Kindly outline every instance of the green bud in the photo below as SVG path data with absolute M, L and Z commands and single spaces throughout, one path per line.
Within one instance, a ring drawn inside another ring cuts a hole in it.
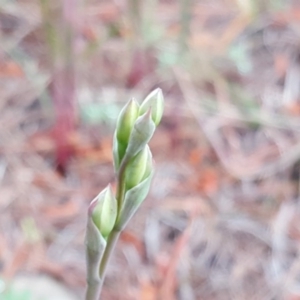
M 126 167 L 125 175 L 125 179 L 126 189 L 128 190 L 137 185 L 141 182 L 145 174 L 146 169 L 147 167 L 149 152 L 150 151 L 148 145 L 146 145 L 143 150 L 142 150 L 136 155 L 131 159 Z
M 127 160 L 128 159 L 130 159 L 143 149 L 150 140 L 155 130 L 155 124 L 152 120 L 151 116 L 151 112 L 149 109 L 145 114 L 139 117 L 136 121 L 132 130 L 126 151 Z
M 156 126 L 160 123 L 163 113 L 164 105 L 164 99 L 161 88 L 157 88 L 148 95 L 143 102 L 140 107 L 139 111 L 139 115 L 141 115 L 145 113 L 150 107 L 151 109 L 151 113 L 152 119 L 154 122 Z
M 118 230 L 122 230 L 124 229 L 126 225 L 135 213 L 139 207 L 145 199 L 150 189 L 150 187 L 153 175 L 153 172 L 151 172 L 148 177 L 136 186 L 131 189 L 126 191 L 124 200 L 121 211 L 115 226 Z
M 127 145 L 122 144 L 124 143 L 119 142 L 116 136 L 116 131 L 113 140 L 113 159 L 115 171 L 117 172 L 119 168 L 123 158 L 126 152 Z
M 141 181 L 142 181 L 149 177 L 150 175 L 153 171 L 153 160 L 151 151 L 148 145 L 146 147 L 148 153 L 147 156 L 147 160 L 144 174 Z
M 132 99 L 126 104 L 120 113 L 120 114 L 118 118 L 116 131 L 117 133 L 117 138 L 119 142 L 126 146 L 128 142 L 131 132 L 135 122 L 139 115 L 139 107 L 138 103 L 134 100 Z
M 101 234 L 106 239 L 111 232 L 115 224 L 116 219 L 117 215 L 117 201 L 114 196 L 112 191 L 110 185 L 102 191 L 91 203 L 89 209 L 89 213 L 92 217 L 92 219 L 95 225 L 99 230 Z
M 118 142 L 118 154 L 119 162 L 121 162 L 126 152 L 126 149 L 127 145 L 122 144 L 124 143 Z
M 116 132 L 114 133 L 113 142 L 113 147 L 112 151 L 113 155 L 113 160 L 114 166 L 116 173 L 118 170 L 120 165 L 119 152 L 118 141 L 116 136 Z

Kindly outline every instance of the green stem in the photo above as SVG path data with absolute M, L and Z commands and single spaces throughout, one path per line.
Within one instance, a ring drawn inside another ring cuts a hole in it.
M 100 292 L 101 294 L 101 289 L 102 285 L 101 281 L 95 281 L 91 282 L 88 282 L 88 284 L 85 299 L 88 300 L 98 300 L 99 298 Z
M 110 234 L 108 238 L 106 247 L 102 258 L 100 263 L 99 274 L 100 279 L 99 288 L 99 295 L 101 292 L 102 286 L 104 282 L 105 277 L 108 264 L 111 256 L 113 252 L 119 238 L 121 232 L 116 228 L 114 228 Z M 128 162 L 125 158 L 121 164 L 118 174 L 118 181 L 116 197 L 118 205 L 118 207 L 117 220 L 118 220 L 121 210 L 124 199 L 125 188 L 124 175 L 127 163 Z M 95 300 L 92 298 L 90 299 L 85 299 L 88 300 Z
M 118 210 L 117 219 L 118 221 L 119 216 L 122 206 L 124 199 L 125 188 L 125 184 L 124 175 L 127 163 L 127 161 L 126 156 L 121 164 L 118 174 L 118 183 L 116 197 L 118 206 Z
M 117 242 L 121 232 L 114 229 L 113 230 L 109 236 L 107 243 L 106 249 L 104 253 L 100 264 L 99 275 L 101 279 L 101 288 L 104 280 L 107 267 L 109 260 L 112 254 Z
M 86 250 L 86 257 L 87 271 L 86 275 L 87 287 L 86 293 L 85 300 L 98 300 L 100 295 L 101 289 L 101 279 L 99 275 L 99 268 L 102 257 L 105 249 L 106 243 L 104 239 L 100 234 L 97 227 L 96 227 L 90 218 L 87 223 L 87 228 L 85 240 Z

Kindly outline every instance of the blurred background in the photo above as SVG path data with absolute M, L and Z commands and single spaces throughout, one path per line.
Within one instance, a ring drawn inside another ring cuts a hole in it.
M 103 291 L 103 299 L 142 300 L 244 300 L 295 300 L 300 299 L 300 231 L 299 204 L 300 182 L 300 1 L 268 0 L 84 0 L 0 0 L 0 300 L 32 300 L 30 285 L 37 285 L 37 277 L 46 279 L 48 287 L 53 280 L 82 298 L 85 286 L 84 238 L 88 203 L 110 182 L 114 182 L 111 148 L 115 121 L 122 106 L 133 96 L 140 102 L 153 88 L 161 87 L 165 96 L 165 115 L 151 143 L 156 163 L 156 173 L 150 195 L 122 235 L 110 265 Z M 21 292 L 12 284 L 21 276 L 34 279 Z

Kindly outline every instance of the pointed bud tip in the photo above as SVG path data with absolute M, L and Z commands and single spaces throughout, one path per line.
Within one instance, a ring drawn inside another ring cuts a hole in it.
M 153 109 L 151 106 L 146 109 L 144 113 L 140 115 L 134 125 L 134 127 L 139 127 L 139 124 L 142 123 L 146 123 L 150 122 L 151 124 L 151 120 L 153 123 L 152 117 L 152 113 Z
M 149 118 L 147 119 L 152 119 L 152 107 L 149 107 L 145 114 L 145 117 Z
M 109 183 L 106 188 L 111 194 L 112 192 L 112 188 L 111 183 Z
M 139 107 L 139 105 L 137 101 L 136 102 L 135 98 L 131 98 L 126 105 L 127 106 L 134 106 Z
M 164 104 L 164 99 L 162 91 L 159 87 L 147 95 L 147 96 L 143 102 L 140 107 L 139 112 L 140 115 L 145 113 L 149 108 L 152 108 L 151 114 L 154 122 L 156 126 L 160 123 L 163 114 Z
M 156 88 L 153 93 L 155 94 L 162 95 L 162 89 L 160 88 Z

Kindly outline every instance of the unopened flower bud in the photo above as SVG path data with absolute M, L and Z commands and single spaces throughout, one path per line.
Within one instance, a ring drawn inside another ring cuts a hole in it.
M 148 153 L 147 156 L 147 160 L 144 174 L 141 181 L 145 180 L 146 178 L 150 176 L 150 175 L 153 171 L 153 160 L 151 151 L 148 145 L 147 144 L 146 149 Z
M 126 152 L 127 145 L 124 144 L 120 142 L 119 141 L 117 146 L 118 148 L 118 153 L 119 163 L 121 162 Z
M 164 105 L 164 99 L 161 88 L 157 88 L 157 89 L 151 92 L 145 99 L 141 105 L 139 110 L 139 114 L 141 115 L 145 113 L 150 107 L 151 109 L 151 113 L 152 119 L 154 122 L 156 126 L 160 123 L 163 113 Z
M 152 120 L 151 116 L 151 112 L 149 109 L 146 113 L 138 118 L 135 123 L 131 133 L 126 151 L 126 154 L 127 158 L 131 158 L 134 156 L 143 149 L 150 140 L 155 130 L 155 124 Z
M 96 227 L 97 227 L 104 238 L 107 238 L 111 232 L 115 224 L 116 219 L 117 215 L 117 202 L 114 196 L 110 186 L 109 186 L 103 190 L 91 203 L 89 209 L 89 213 L 92 217 L 92 219 Z
M 141 182 L 137 185 L 130 189 L 127 189 L 121 211 L 119 215 L 115 225 L 118 230 L 123 230 L 129 221 L 142 203 L 145 199 L 149 191 L 152 179 L 153 174 L 153 170 L 146 178 L 141 180 Z
M 132 98 L 125 106 L 120 113 L 117 123 L 117 129 L 116 127 L 117 137 L 118 141 L 124 145 L 126 147 L 133 127 L 135 122 L 139 115 L 139 107 L 138 103 L 134 100 Z
M 146 145 L 143 150 L 142 150 L 135 156 L 131 159 L 126 167 L 125 176 L 126 189 L 128 190 L 137 185 L 141 182 L 145 173 L 147 165 L 149 152 L 148 149 L 148 145 Z

